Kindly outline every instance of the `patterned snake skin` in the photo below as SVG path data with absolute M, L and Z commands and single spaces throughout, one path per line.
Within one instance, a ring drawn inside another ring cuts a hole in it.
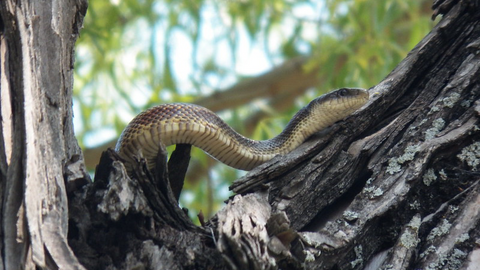
M 249 139 L 239 134 L 230 127 L 213 112 L 201 106 L 190 104 L 168 104 L 156 106 L 141 113 L 132 120 L 122 133 L 116 145 L 116 150 L 125 161 L 125 165 L 129 174 L 133 169 L 132 164 L 134 156 L 145 158 L 150 168 L 155 164 L 154 160 L 162 143 L 166 146 L 174 144 L 191 144 L 200 148 L 216 159 L 234 168 L 245 170 L 250 170 L 280 154 L 286 154 L 297 147 L 313 134 L 350 115 L 365 104 L 369 98 L 367 90 L 342 88 L 316 98 L 294 115 L 284 130 L 277 136 L 270 140 L 258 141 Z

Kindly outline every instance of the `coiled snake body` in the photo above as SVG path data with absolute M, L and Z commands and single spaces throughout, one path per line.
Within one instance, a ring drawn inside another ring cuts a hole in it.
M 326 94 L 316 98 L 294 115 L 284 130 L 277 136 L 268 140 L 258 141 L 249 139 L 239 134 L 230 127 L 213 112 L 201 106 L 190 104 L 167 104 L 156 106 L 141 113 L 132 120 L 121 134 L 116 146 L 116 150 L 125 161 L 127 169 L 130 173 L 133 169 L 133 161 L 135 156 L 145 158 L 150 168 L 152 166 L 162 143 L 166 146 L 174 144 L 191 144 L 200 148 L 218 160 L 234 168 L 245 170 L 250 170 L 280 154 L 286 154 L 297 147 L 312 134 L 319 131 L 348 116 L 365 104 L 369 97 L 368 92 L 362 89 L 352 89 L 344 88 Z

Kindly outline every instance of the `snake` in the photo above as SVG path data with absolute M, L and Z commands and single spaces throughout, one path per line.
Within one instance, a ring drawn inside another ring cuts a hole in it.
M 201 106 L 187 103 L 174 103 L 158 105 L 140 113 L 128 124 L 121 134 L 117 142 L 115 150 L 123 160 L 128 173 L 132 172 L 136 159 L 142 158 L 146 160 L 148 168 L 152 169 L 159 151 L 163 145 L 167 146 L 175 144 L 190 144 L 201 149 L 214 158 L 227 165 L 240 170 L 250 170 L 270 160 L 277 155 L 284 155 L 295 149 L 313 134 L 330 126 L 336 122 L 344 119 L 363 106 L 370 98 L 367 90 L 355 88 L 341 88 L 316 98 L 296 113 L 288 123 L 282 132 L 272 139 L 264 140 L 253 140 L 243 136 L 237 132 L 227 124 L 216 114 L 210 110 Z

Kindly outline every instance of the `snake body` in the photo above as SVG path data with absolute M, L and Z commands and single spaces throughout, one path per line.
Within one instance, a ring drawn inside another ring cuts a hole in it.
M 286 154 L 297 147 L 313 134 L 345 118 L 364 105 L 369 97 L 368 92 L 362 89 L 353 89 L 343 88 L 316 98 L 294 115 L 284 130 L 277 136 L 271 139 L 260 141 L 252 140 L 241 135 L 235 131 L 213 112 L 201 106 L 190 104 L 177 103 L 160 105 L 149 109 L 136 116 L 128 125 L 122 133 L 116 145 L 116 150 L 125 161 L 127 171 L 132 172 L 134 157 L 144 157 L 151 169 L 162 143 L 166 146 L 174 144 L 191 144 L 200 148 L 216 159 L 234 168 L 245 170 L 250 170 L 280 154 Z

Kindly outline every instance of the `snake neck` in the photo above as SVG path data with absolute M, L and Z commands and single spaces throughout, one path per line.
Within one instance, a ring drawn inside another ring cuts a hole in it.
M 289 153 L 300 145 L 308 138 L 312 135 L 328 127 L 351 113 L 349 110 L 342 114 L 332 113 L 327 109 L 311 108 L 315 105 L 309 104 L 294 115 L 285 128 L 278 136 L 268 140 L 258 141 L 258 149 L 264 150 L 275 149 L 273 155 Z
M 288 153 L 295 149 L 313 134 L 329 126 L 340 119 L 324 110 L 318 108 L 314 112 L 310 105 L 303 108 L 295 114 L 281 133 L 272 139 L 264 140 L 253 140 L 243 136 L 234 130 L 216 115 L 210 117 L 208 122 L 205 127 L 191 127 L 192 132 L 191 137 L 196 139 L 181 139 L 177 136 L 174 141 L 168 141 L 168 144 L 185 143 L 190 143 L 200 148 L 216 159 L 234 168 L 245 170 L 250 170 L 271 159 L 277 155 L 283 155 Z M 213 131 L 211 137 L 203 139 L 198 139 L 205 134 L 203 130 L 209 130 Z M 201 130 L 201 136 L 196 134 L 195 130 Z M 208 142 L 215 141 L 214 145 Z
M 281 154 L 285 154 L 291 151 L 297 147 L 307 138 L 315 132 L 315 130 L 307 127 L 312 127 L 311 123 L 307 123 L 308 121 L 309 112 L 306 108 L 302 108 L 299 112 L 296 113 L 288 123 L 284 130 L 280 134 L 275 137 L 271 139 L 258 141 L 251 140 L 253 145 L 255 145 L 255 150 L 259 154 L 276 155 Z

